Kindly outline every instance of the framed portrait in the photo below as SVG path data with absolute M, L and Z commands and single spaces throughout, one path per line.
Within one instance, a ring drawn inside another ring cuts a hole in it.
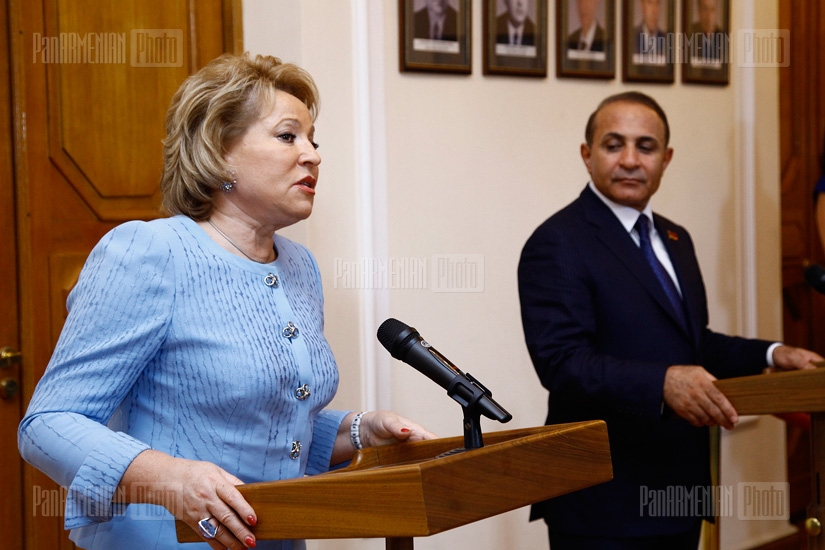
M 547 0 L 483 0 L 483 74 L 500 74 L 524 76 L 547 77 Z
M 731 45 L 729 28 L 730 0 L 683 0 L 683 32 L 681 61 L 682 65 L 682 78 L 683 82 L 722 85 L 727 85 L 729 81 L 730 47 Z
M 615 77 L 615 53 L 616 49 L 615 30 L 615 0 L 557 0 L 557 36 L 556 40 L 557 76 L 562 77 L 597 78 L 611 79 Z
M 678 35 L 675 31 L 675 0 L 623 0 L 622 42 L 623 46 L 622 65 L 622 79 L 626 82 L 646 82 L 673 83 L 678 50 Z
M 399 0 L 400 71 L 417 71 L 458 73 L 469 74 L 471 70 L 471 0 Z

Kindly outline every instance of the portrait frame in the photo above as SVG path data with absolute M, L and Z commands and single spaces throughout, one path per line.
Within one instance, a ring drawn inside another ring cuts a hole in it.
M 730 19 L 730 0 L 683 0 L 682 29 L 683 27 L 681 60 L 682 68 L 682 81 L 686 83 L 708 84 L 724 86 L 729 84 L 729 72 L 731 59 Z M 700 16 L 698 5 L 699 1 L 715 3 L 714 27 L 718 30 L 713 33 L 713 39 L 703 38 L 700 25 Z
M 506 75 L 536 77 L 547 77 L 547 0 L 527 0 L 527 18 L 521 30 L 523 35 L 516 38 L 517 44 L 510 44 L 511 39 L 505 19 L 509 9 L 506 0 L 483 0 L 483 75 Z
M 590 47 L 603 49 L 595 51 L 580 51 L 572 46 L 575 42 L 571 43 L 580 32 L 577 4 L 578 0 L 556 0 L 556 72 L 558 77 L 615 79 L 616 52 L 615 23 L 616 0 L 594 0 L 596 8 L 596 33 Z
M 471 0 L 444 0 L 448 10 L 446 34 L 447 38 L 430 39 L 426 21 L 428 0 L 399 0 L 399 71 L 404 72 L 412 71 L 466 74 L 471 74 Z
M 675 82 L 675 65 L 678 58 L 679 44 L 675 24 L 676 0 L 659 0 L 658 24 L 652 32 L 644 20 L 645 15 L 644 4 L 649 0 L 622 0 L 622 38 L 623 49 L 622 60 L 622 81 L 627 82 L 645 82 L 671 84 Z

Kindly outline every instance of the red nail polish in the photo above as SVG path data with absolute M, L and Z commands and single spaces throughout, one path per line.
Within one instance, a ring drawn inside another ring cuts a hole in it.
M 403 433 L 407 433 L 411 431 L 410 429 L 405 427 L 406 428 L 402 428 L 401 431 Z
M 247 517 L 247 521 L 248 525 L 253 526 L 255 526 L 257 523 L 257 519 L 255 516 L 251 515 Z
M 250 548 L 255 548 L 256 546 L 256 541 L 251 535 L 246 537 L 244 541 L 247 547 Z

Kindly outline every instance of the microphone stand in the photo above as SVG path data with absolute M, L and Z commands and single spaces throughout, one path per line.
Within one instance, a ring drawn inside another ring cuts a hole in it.
M 479 402 L 483 396 L 491 397 L 492 393 L 469 373 L 465 373 L 465 380 L 461 377 L 457 377 L 450 383 L 447 394 L 462 405 L 463 412 L 464 448 L 456 451 L 476 449 L 484 447 L 480 421 L 482 410 Z M 464 381 L 470 381 L 469 387 Z
M 463 420 L 464 438 L 464 450 L 476 449 L 484 447 L 480 423 L 480 413 L 477 408 L 471 407 L 463 407 L 464 416 Z

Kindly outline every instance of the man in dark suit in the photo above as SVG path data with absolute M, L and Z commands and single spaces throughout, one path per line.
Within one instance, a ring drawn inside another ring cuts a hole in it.
M 528 14 L 528 0 L 504 0 L 507 8 L 506 12 L 502 13 L 497 18 L 496 42 L 500 44 L 534 46 L 535 44 L 535 26 Z
M 634 28 L 634 53 L 639 54 L 660 55 L 665 53 L 666 35 L 660 25 L 661 0 L 640 0 L 640 5 L 642 16 L 642 22 Z
M 427 0 L 427 6 L 414 13 L 414 37 L 435 40 L 458 41 L 457 26 L 458 19 L 457 11 L 448 4 L 448 0 Z
M 718 9 L 717 0 L 696 0 L 698 14 L 699 18 L 698 22 L 691 25 L 688 47 L 691 57 L 707 61 L 715 61 L 726 62 L 728 58 L 728 36 L 718 25 Z
M 666 115 L 653 99 L 635 91 L 606 98 L 589 119 L 581 154 L 592 180 L 577 199 L 539 226 L 524 246 L 517 271 L 523 324 L 528 351 L 543 386 L 549 390 L 547 424 L 602 419 L 607 422 L 614 473 L 614 480 L 535 505 L 530 518 L 546 520 L 552 550 L 697 549 L 702 518 L 714 516 L 709 465 L 709 425 L 732 428 L 738 420 L 736 410 L 712 382 L 716 378 L 758 374 L 769 364 L 783 369 L 812 368 L 811 362 L 822 358 L 813 352 L 766 341 L 727 336 L 709 330 L 705 289 L 690 235 L 684 228 L 651 211 L 649 203 L 672 156 Z M 662 494 L 679 500 L 661 501 Z
M 598 24 L 597 14 L 598 0 L 576 0 L 576 6 L 580 24 L 579 28 L 567 37 L 567 50 L 576 50 L 600 52 L 605 52 L 606 38 L 605 29 Z

